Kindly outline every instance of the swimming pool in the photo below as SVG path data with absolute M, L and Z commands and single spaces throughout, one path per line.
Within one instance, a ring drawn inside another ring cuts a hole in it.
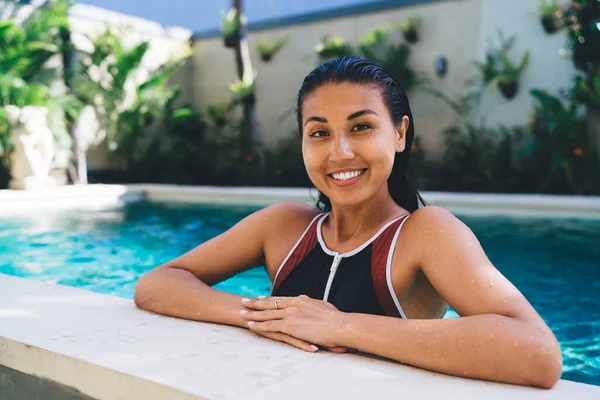
M 150 269 L 183 253 L 222 232 L 253 211 L 257 207 L 190 205 L 140 202 L 101 211 L 76 211 L 40 212 L 0 217 L 0 273 L 8 274 L 85 288 L 93 291 L 132 298 L 134 285 L 139 276 Z M 600 385 L 600 263 L 600 220 L 493 217 L 489 218 L 460 216 L 475 232 L 490 258 L 500 270 L 528 299 L 556 334 L 561 344 L 564 362 L 563 379 Z M 248 296 L 268 295 L 270 284 L 264 269 L 256 268 L 217 285 L 220 289 Z M 456 316 L 451 311 L 447 317 Z

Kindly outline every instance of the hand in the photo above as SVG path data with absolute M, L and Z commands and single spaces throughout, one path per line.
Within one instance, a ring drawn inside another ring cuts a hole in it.
M 242 317 L 248 320 L 248 327 L 251 331 L 273 339 L 273 334 L 282 334 L 278 340 L 284 341 L 295 346 L 308 351 L 317 351 L 313 349 L 307 350 L 307 344 L 313 343 L 329 349 L 335 352 L 346 352 L 346 347 L 338 345 L 335 330 L 342 324 L 343 313 L 330 303 L 314 299 L 302 295 L 298 297 L 262 297 L 258 299 L 243 299 L 242 303 L 245 309 L 241 311 Z M 301 343 L 290 343 L 289 337 L 301 341 Z

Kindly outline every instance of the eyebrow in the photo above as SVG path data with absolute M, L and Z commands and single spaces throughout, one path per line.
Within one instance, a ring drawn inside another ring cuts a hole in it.
M 358 111 L 348 116 L 347 120 L 349 121 L 353 119 L 355 119 L 363 115 L 369 114 L 378 115 L 377 113 L 372 110 L 368 109 Z M 326 118 L 316 116 L 312 116 L 308 118 L 307 118 L 304 124 L 305 127 L 309 122 L 314 121 L 325 123 L 327 123 L 328 122 Z

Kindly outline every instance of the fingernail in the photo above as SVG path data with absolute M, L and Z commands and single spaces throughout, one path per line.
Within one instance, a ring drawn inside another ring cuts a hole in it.
M 242 298 L 241 301 L 242 303 L 246 303 L 250 302 L 250 299 L 246 298 Z
M 262 295 L 257 297 L 259 298 L 257 299 L 262 299 L 266 297 L 267 296 Z
M 249 312 L 246 310 L 242 310 L 241 309 L 240 314 L 246 314 Z
M 248 325 L 252 325 L 256 323 L 254 321 L 250 321 L 249 320 Z
M 319 349 L 317 346 L 313 345 L 310 346 L 313 350 L 318 351 Z

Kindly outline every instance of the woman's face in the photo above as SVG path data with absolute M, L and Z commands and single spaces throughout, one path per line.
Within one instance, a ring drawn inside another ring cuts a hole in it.
M 388 194 L 387 181 L 392 170 L 396 152 L 405 150 L 405 134 L 409 121 L 405 116 L 401 125 L 395 127 L 378 87 L 371 85 L 367 86 L 353 83 L 334 83 L 321 86 L 305 97 L 302 106 L 302 149 L 304 161 L 309 177 L 315 186 L 331 200 L 332 204 L 343 205 L 357 205 L 379 194 Z

